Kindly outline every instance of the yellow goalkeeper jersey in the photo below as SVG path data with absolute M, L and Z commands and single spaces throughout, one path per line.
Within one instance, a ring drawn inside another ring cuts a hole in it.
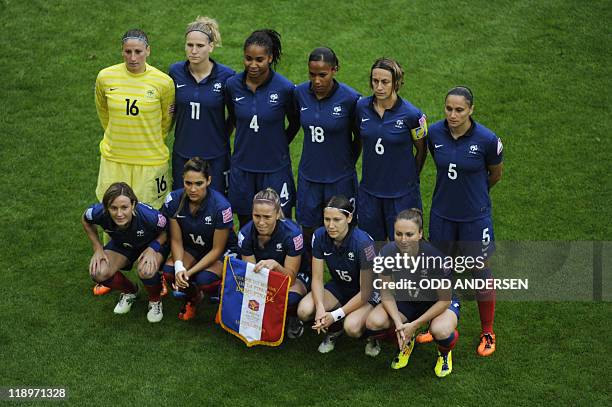
M 161 165 L 168 162 L 170 152 L 164 142 L 172 124 L 172 115 L 170 111 L 175 99 L 175 93 L 173 81 L 168 75 L 147 64 L 145 72 L 136 75 L 128 71 L 124 63 L 102 69 L 96 78 L 95 97 L 97 112 L 104 131 L 104 136 L 100 144 L 101 155 L 107 160 L 134 165 Z

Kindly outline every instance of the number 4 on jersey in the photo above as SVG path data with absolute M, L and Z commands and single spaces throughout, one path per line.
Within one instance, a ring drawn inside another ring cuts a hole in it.
M 258 132 L 259 128 L 257 117 L 257 115 L 253 115 L 249 127 L 256 133 Z

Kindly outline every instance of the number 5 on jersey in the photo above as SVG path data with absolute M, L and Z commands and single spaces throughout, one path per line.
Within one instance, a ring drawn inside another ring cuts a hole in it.
M 449 163 L 448 172 L 447 174 L 449 179 L 453 180 L 457 179 L 457 175 L 456 164 L 454 163 Z

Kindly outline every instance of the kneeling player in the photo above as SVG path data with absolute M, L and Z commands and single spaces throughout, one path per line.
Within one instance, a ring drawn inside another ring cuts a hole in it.
M 89 207 L 83 215 L 82 222 L 85 231 L 93 246 L 94 252 L 90 262 L 89 271 L 91 277 L 94 281 L 112 289 L 121 291 L 120 299 L 113 311 L 117 314 L 124 314 L 129 312 L 138 294 L 138 288 L 118 270 L 130 270 L 134 262 L 138 261 L 138 274 L 148 292 L 149 300 L 149 310 L 147 316 L 149 322 L 159 322 L 163 317 L 160 295 L 162 286 L 161 277 L 158 271 L 169 251 L 166 242 L 166 217 L 146 204 L 139 203 L 135 194 L 128 184 L 121 182 L 110 185 L 103 196 L 102 202 Z M 111 239 L 107 245 L 103 246 L 99 238 L 96 225 L 101 226 Z
M 384 246 L 380 255 L 384 258 L 395 258 L 399 254 L 404 259 L 415 260 L 396 264 L 391 267 L 385 267 L 382 277 L 382 284 L 402 282 L 413 287 L 403 290 L 382 289 L 382 303 L 369 314 L 366 325 L 369 330 L 376 331 L 384 330 L 394 327 L 400 351 L 390 366 L 394 369 L 400 369 L 406 366 L 413 348 L 415 332 L 430 320 L 430 331 L 438 345 L 438 356 L 434 372 L 440 378 L 452 373 L 452 350 L 456 343 L 459 335 L 456 329 L 459 317 L 459 304 L 456 300 L 451 301 L 452 293 L 450 289 L 440 289 L 434 290 L 426 289 L 427 285 L 421 283 L 425 280 L 443 282 L 450 281 L 451 271 L 440 267 L 430 267 L 426 264 L 416 262 L 420 256 L 421 260 L 443 258 L 440 252 L 422 239 L 422 212 L 418 209 L 413 208 L 399 213 L 394 224 L 395 241 Z
M 371 263 L 375 255 L 374 243 L 369 235 L 352 224 L 354 208 L 350 201 L 344 196 L 333 196 L 323 210 L 324 227 L 317 228 L 313 235 L 312 282 L 312 291 L 299 303 L 298 316 L 303 321 L 310 321 L 314 318 L 313 328 L 319 332 L 334 331 L 328 333 L 318 349 L 322 354 L 333 350 L 337 339 L 343 331 L 352 337 L 361 337 L 365 330 L 365 323 L 368 315 L 377 303 L 367 301 L 371 297 L 372 285 L 368 278 L 371 274 Z M 376 341 L 366 345 L 366 354 L 376 356 L 380 350 Z M 326 264 L 331 274 L 332 280 L 324 285 L 324 264 Z M 344 318 L 344 324 L 333 324 Z
M 303 334 L 303 324 L 296 316 L 297 307 L 300 301 L 310 288 L 310 276 L 302 270 L 303 236 L 299 226 L 290 220 L 284 218 L 279 196 L 273 189 L 267 188 L 257 193 L 253 199 L 252 218 L 239 232 L 238 243 L 242 260 L 256 264 L 255 271 L 265 268 L 277 271 L 290 277 L 291 281 L 288 297 L 287 313 L 288 317 L 287 336 L 292 339 L 299 337 Z
M 173 261 L 167 262 L 163 269 L 166 280 L 173 283 L 178 289 L 174 296 L 185 297 L 185 302 L 177 318 L 183 320 L 189 320 L 195 317 L 197 304 L 201 301 L 203 293 L 216 297 L 221 280 L 224 256 L 237 252 L 237 239 L 233 229 L 233 218 L 231 206 L 222 193 L 209 188 L 212 181 L 210 164 L 198 157 L 194 157 L 185 163 L 182 177 L 184 188 L 173 191 L 167 198 L 162 210 L 170 220 L 170 237 Z

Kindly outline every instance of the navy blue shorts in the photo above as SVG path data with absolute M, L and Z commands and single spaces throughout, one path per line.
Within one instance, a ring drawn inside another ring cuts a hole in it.
M 341 306 L 345 304 L 352 298 L 359 293 L 359 290 L 352 289 L 340 284 L 334 280 L 331 280 L 324 285 L 324 289 L 328 291 L 337 299 Z
M 321 183 L 308 181 L 298 173 L 296 217 L 299 224 L 308 228 L 314 228 L 323 225 L 323 210 L 328 201 L 335 195 L 343 195 L 355 204 L 357 192 L 357 177 L 356 172 L 351 175 L 332 183 Z
M 227 196 L 227 191 L 229 178 L 230 158 L 229 154 L 212 159 L 207 160 L 211 168 L 211 188 Z M 189 159 L 181 156 L 173 152 L 172 157 L 172 176 L 173 176 L 172 191 L 183 187 L 183 168 L 185 164 Z
M 492 218 L 488 216 L 484 218 L 469 222 L 457 222 L 448 220 L 440 217 L 432 212 L 430 216 L 429 230 L 431 243 L 435 245 L 439 250 L 448 255 L 457 255 L 477 257 L 478 256 L 490 257 L 495 250 L 495 243 Z
M 350 289 L 334 280 L 330 280 L 329 282 L 324 285 L 324 289 L 328 291 L 337 299 L 341 306 L 345 305 L 351 299 L 360 292 L 360 290 Z M 371 294 L 367 302 L 374 307 L 380 303 L 381 299 L 380 295 L 378 291 L 374 290 Z
M 128 261 L 127 265 L 120 269 L 128 271 L 133 268 L 133 264 L 137 261 L 139 256 L 141 255 L 148 246 L 141 247 L 136 249 L 131 247 L 127 247 L 116 243 L 114 240 L 110 240 L 104 247 L 104 250 L 112 251 L 120 254 L 126 257 Z M 163 256 L 162 265 L 170 253 L 170 245 L 166 243 L 167 244 L 162 245 L 159 253 Z
M 360 187 L 358 195 L 358 222 L 360 229 L 365 231 L 376 241 L 394 240 L 394 224 L 397 214 L 403 210 L 413 208 L 422 208 L 422 204 L 420 192 L 418 183 L 411 192 L 398 198 L 380 198 L 370 194 Z
M 435 302 L 431 301 L 424 302 L 402 301 L 397 301 L 396 303 L 399 311 L 406 317 L 408 322 L 411 322 L 415 320 L 425 313 Z M 460 303 L 458 299 L 453 298 L 450 305 L 449 305 L 448 309 L 455 313 L 459 322 L 460 315 Z
M 198 250 L 190 246 L 184 246 L 184 250 L 191 255 L 194 259 L 196 263 L 204 257 L 209 251 L 204 251 Z M 228 247 L 226 246 L 226 251 L 219 256 L 219 261 L 223 262 L 226 256 L 235 257 L 239 254 L 238 247 L 234 245 L 235 246 Z
M 296 279 L 302 282 L 308 291 L 312 290 L 311 289 L 311 276 L 304 272 L 298 272 Z
M 279 195 L 283 212 L 286 218 L 292 218 L 292 211 L 295 204 L 295 199 L 296 191 L 291 166 L 289 165 L 284 168 L 272 173 L 259 173 L 244 171 L 235 167 L 231 169 L 230 174 L 229 190 L 228 197 L 232 207 L 233 212 L 242 216 L 250 216 L 252 213 L 252 208 L 253 198 L 256 193 L 268 187 L 273 188 Z

